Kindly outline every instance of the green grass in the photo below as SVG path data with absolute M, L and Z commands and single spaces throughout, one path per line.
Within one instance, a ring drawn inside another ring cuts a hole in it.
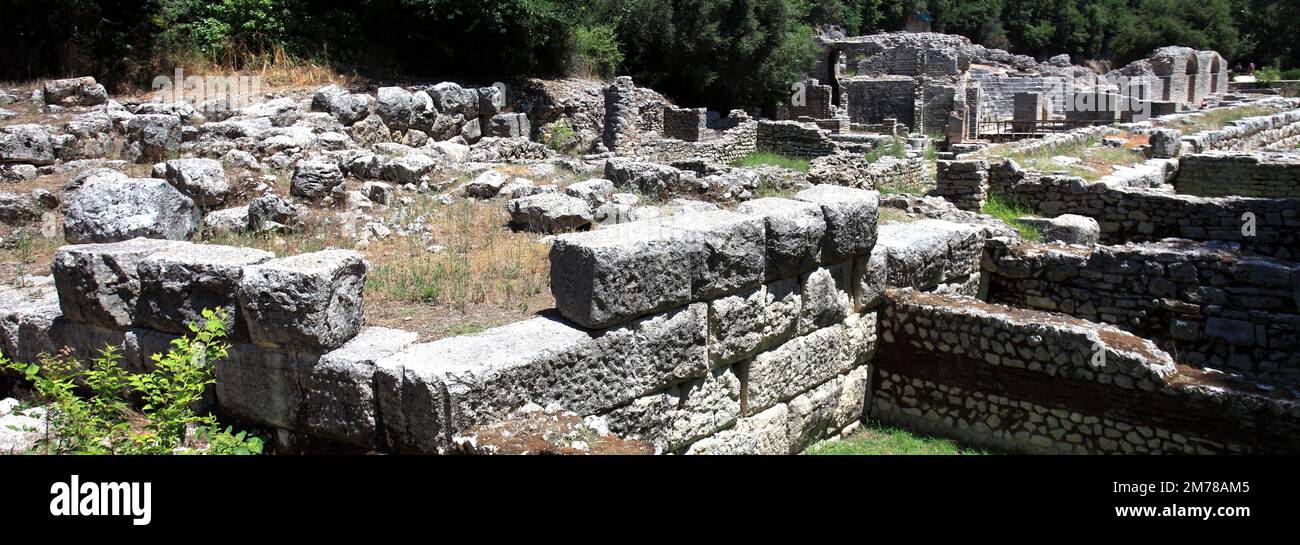
M 1036 215 L 1031 211 L 1018 205 L 998 194 L 990 194 L 981 211 L 983 213 L 1000 220 L 1017 230 L 1025 240 L 1034 241 L 1041 241 L 1042 237 L 1040 232 L 1035 227 L 1019 222 L 1017 218 Z
M 893 222 L 907 222 L 916 221 L 916 218 L 909 216 L 901 210 L 890 207 L 882 206 L 879 208 L 878 221 L 878 225 Z
M 950 440 L 931 437 L 917 434 L 898 428 L 875 425 L 870 425 L 842 440 L 826 442 L 809 449 L 806 454 L 813 455 L 959 455 L 986 454 L 986 452 L 965 448 Z
M 906 158 L 906 147 L 904 141 L 900 138 L 894 137 L 891 142 L 869 150 L 865 155 L 866 160 L 870 163 L 874 163 L 884 157 L 895 157 L 901 159 Z
M 1207 111 L 1198 116 L 1192 116 L 1167 125 L 1171 128 L 1178 128 L 1186 135 L 1195 134 L 1201 132 L 1221 129 L 1230 123 L 1245 118 L 1273 114 L 1278 112 L 1278 108 L 1254 106 L 1246 106 L 1238 108 L 1219 109 Z
M 805 159 L 790 157 L 774 152 L 759 151 L 750 154 L 736 161 L 733 165 L 741 167 L 775 166 L 787 169 L 803 172 L 808 172 L 809 160 Z

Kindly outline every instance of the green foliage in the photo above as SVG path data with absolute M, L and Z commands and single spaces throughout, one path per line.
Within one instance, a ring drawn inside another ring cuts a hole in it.
M 734 162 L 735 166 L 745 167 L 774 166 L 802 172 L 807 172 L 809 165 L 809 160 L 799 158 L 789 157 L 773 152 L 760 151 L 752 153 Z
M 579 141 L 577 133 L 567 122 L 558 122 L 552 124 L 548 127 L 549 131 L 543 135 L 544 143 L 550 148 L 555 151 L 563 153 L 574 151 Z
M 620 50 L 614 27 L 607 25 L 579 26 L 573 30 L 571 47 L 574 60 L 574 69 L 605 78 L 612 77 L 623 60 L 623 55 Z
M 1282 79 L 1282 74 L 1280 69 L 1275 66 L 1268 66 L 1256 70 L 1256 80 L 1263 83 L 1271 83 Z
M 39 363 L 29 364 L 12 361 L 0 354 L 0 370 L 16 371 L 32 384 L 39 403 L 45 407 L 46 433 L 38 443 L 38 450 L 46 454 L 169 454 L 179 452 L 196 452 L 194 442 L 186 437 L 189 430 L 195 430 L 194 438 L 209 445 L 208 452 L 216 454 L 254 454 L 262 452 L 263 442 L 259 438 L 216 428 L 215 416 L 194 412 L 207 387 L 215 383 L 213 365 L 227 356 L 225 310 L 203 310 L 203 324 L 190 324 L 191 334 L 173 340 L 168 353 L 152 355 L 154 370 L 136 375 L 120 367 L 121 353 L 108 345 L 88 368 L 66 354 L 41 356 Z M 138 415 L 132 413 L 128 399 L 138 398 L 144 403 Z
M 884 157 L 906 158 L 906 146 L 902 139 L 898 137 L 894 137 L 891 141 L 883 145 L 878 146 L 868 151 L 865 155 L 866 160 L 870 163 L 874 163 Z
M 1018 231 L 1023 238 L 1030 241 L 1040 241 L 1042 237 L 1038 229 L 1031 225 L 1021 222 L 1018 218 L 1036 215 L 1032 211 L 1020 206 L 1011 200 L 999 194 L 989 194 L 981 212 L 1002 221 Z

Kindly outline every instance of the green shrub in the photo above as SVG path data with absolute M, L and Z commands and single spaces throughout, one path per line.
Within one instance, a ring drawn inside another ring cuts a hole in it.
M 579 142 L 577 132 L 570 126 L 566 123 L 562 122 L 552 124 L 549 128 L 548 132 L 544 134 L 544 141 L 546 145 L 554 151 L 563 153 L 573 151 L 576 146 Z
M 1271 83 L 1282 79 L 1282 74 L 1278 67 L 1274 66 L 1262 67 L 1256 71 L 1256 80 L 1263 83 Z
M 111 346 L 106 346 L 88 368 L 65 354 L 40 356 L 39 363 L 15 363 L 0 353 L 0 370 L 15 371 L 32 383 L 37 403 L 45 407 L 46 432 L 37 444 L 37 450 L 45 454 L 153 454 L 198 453 L 205 442 L 211 454 L 257 454 L 263 450 L 263 440 L 229 428 L 219 429 L 214 415 L 197 413 L 195 409 L 209 386 L 215 383 L 214 364 L 227 356 L 226 331 L 226 311 L 203 310 L 203 324 L 190 324 L 191 334 L 174 339 L 166 354 L 152 354 L 154 368 L 150 373 L 133 374 L 120 368 L 121 354 Z M 131 412 L 128 400 L 135 398 L 143 402 L 140 412 L 143 422 Z
M 571 52 L 573 56 L 573 69 L 584 75 L 593 75 L 605 78 L 612 77 L 623 60 L 614 27 L 608 25 L 584 26 L 573 28 L 571 35 Z

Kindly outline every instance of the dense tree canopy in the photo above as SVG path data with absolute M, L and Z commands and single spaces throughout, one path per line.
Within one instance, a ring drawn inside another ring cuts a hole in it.
M 111 84 L 141 84 L 183 59 L 235 65 L 275 52 L 373 76 L 496 77 L 517 74 L 629 74 L 683 102 L 721 108 L 768 105 L 781 98 L 811 58 L 810 38 L 814 25 L 837 24 L 852 34 L 901 29 L 908 18 L 921 12 L 932 19 L 934 31 L 964 34 L 978 43 L 1040 57 L 1068 53 L 1077 61 L 1102 58 L 1121 65 L 1165 44 L 1217 49 L 1235 63 L 1300 68 L 1300 2 L 1252 0 L 475 0 L 358 0 L 337 3 L 301 0 L 0 0 L 0 80 L 25 80 L 52 75 L 91 74 Z

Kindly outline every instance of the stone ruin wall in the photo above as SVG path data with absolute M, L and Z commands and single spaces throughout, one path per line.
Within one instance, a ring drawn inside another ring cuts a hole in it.
M 1065 454 L 1124 453 L 1293 453 L 1300 444 L 1297 422 L 1300 406 L 1292 400 L 1271 397 L 1266 393 L 1226 392 L 1194 371 L 1178 370 L 1170 356 L 1149 342 L 1108 326 L 1048 313 L 1020 310 L 967 298 L 890 289 L 881 312 L 881 335 L 870 414 L 883 422 L 960 440 L 968 444 L 1009 452 Z
M 1254 153 L 1221 152 L 1183 156 L 1179 162 L 1178 174 L 1171 181 L 1178 193 L 1210 197 L 1233 196 L 1300 199 L 1300 155 L 1292 153 Z
M 840 149 L 837 143 L 831 139 L 830 132 L 813 124 L 790 121 L 763 121 L 758 122 L 756 146 L 758 150 L 771 151 L 792 157 L 813 158 L 834 154 Z
M 1259 376 L 1295 381 L 1300 375 L 1300 264 L 1262 257 L 1241 256 L 1223 244 L 1180 241 L 1096 247 L 1090 250 L 1072 247 L 1032 248 L 1027 246 L 1003 247 L 988 253 L 984 265 L 990 301 L 1022 308 L 1059 312 L 1094 322 L 1109 323 L 1156 342 L 1185 364 L 1247 371 Z

